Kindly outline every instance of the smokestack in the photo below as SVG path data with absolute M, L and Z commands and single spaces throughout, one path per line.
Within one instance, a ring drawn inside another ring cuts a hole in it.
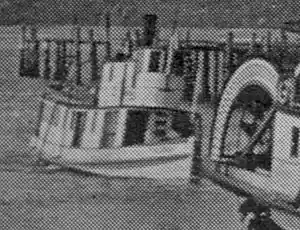
M 156 31 L 156 29 L 157 15 L 153 14 L 147 14 L 143 16 L 144 21 L 144 25 L 143 40 L 143 45 L 146 46 L 152 46 L 154 39 Z

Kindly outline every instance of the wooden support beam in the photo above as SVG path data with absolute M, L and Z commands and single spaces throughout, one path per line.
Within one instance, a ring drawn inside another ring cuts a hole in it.
M 50 66 L 50 41 L 48 40 L 46 40 L 46 47 L 47 45 L 45 52 L 45 62 L 44 77 L 45 80 L 49 80 L 50 78 L 51 69 Z
M 202 118 L 200 114 L 195 112 L 194 117 L 195 137 L 195 139 L 193 149 L 193 154 L 191 172 L 191 182 L 194 183 L 199 183 L 201 179 L 203 174 L 203 170 L 202 166 L 203 162 L 202 155 L 202 137 L 203 133 Z
M 92 75 L 91 77 L 92 81 L 96 81 L 98 78 L 98 66 L 97 49 L 97 45 L 94 39 L 94 31 L 92 28 L 89 32 L 89 40 L 91 44 L 91 51 L 90 55 L 91 61 L 91 68 Z
M 110 36 L 111 20 L 111 16 L 109 12 L 105 15 L 105 23 L 106 39 L 106 59 L 105 57 L 106 61 L 107 61 L 111 59 L 111 45 L 110 40 L 111 40 Z
M 76 36 L 75 40 L 76 40 L 75 46 L 76 52 L 76 62 L 75 60 L 76 68 L 76 85 L 82 85 L 81 72 L 81 52 L 80 48 L 81 32 L 81 28 L 80 26 L 76 26 Z

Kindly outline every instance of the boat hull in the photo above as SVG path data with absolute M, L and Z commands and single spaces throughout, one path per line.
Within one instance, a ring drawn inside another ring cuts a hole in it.
M 173 144 L 152 145 L 148 146 L 146 145 L 105 149 L 98 149 L 68 148 L 62 147 L 48 143 L 43 143 L 38 137 L 33 137 L 31 140 L 30 146 L 38 151 L 39 158 L 51 163 L 72 169 L 91 173 L 105 175 L 109 176 L 128 177 L 159 178 L 181 178 L 188 179 L 189 177 L 190 167 L 192 155 L 193 140 L 192 139 L 186 142 Z

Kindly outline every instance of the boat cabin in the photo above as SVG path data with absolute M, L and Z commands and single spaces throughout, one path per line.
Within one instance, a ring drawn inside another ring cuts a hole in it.
M 76 163 L 101 162 L 121 160 L 129 160 L 143 158 L 160 157 L 170 155 L 189 155 L 191 151 L 193 130 L 189 110 L 180 109 L 184 104 L 183 96 L 184 90 L 184 82 L 181 76 L 172 75 L 169 79 L 162 69 L 164 65 L 158 63 L 166 61 L 166 52 L 153 49 L 143 49 L 135 51 L 131 59 L 122 62 L 116 61 L 104 64 L 102 73 L 102 77 L 97 96 L 97 105 L 82 101 L 77 101 L 65 96 L 53 97 L 56 92 L 51 91 L 42 99 L 37 132 L 31 143 L 43 152 L 43 157 L 49 160 L 59 156 L 61 160 Z M 164 89 L 167 83 L 168 90 Z M 123 149 L 125 153 L 119 153 Z

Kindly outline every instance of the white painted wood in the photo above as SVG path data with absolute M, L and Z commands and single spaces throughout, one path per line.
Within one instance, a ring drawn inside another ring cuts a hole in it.
M 126 63 L 117 62 L 115 63 L 109 63 L 105 64 L 103 72 L 103 79 L 102 79 L 100 88 L 98 96 L 99 98 L 99 106 L 116 106 L 120 104 L 121 95 L 122 91 L 122 81 L 125 76 L 126 72 L 125 73 L 126 67 Z
M 221 147 L 223 131 L 229 111 L 234 100 L 240 91 L 247 86 L 252 84 L 256 84 L 262 87 L 270 94 L 273 99 L 277 98 L 276 97 L 277 88 L 276 88 L 279 76 L 274 67 L 269 63 L 263 60 L 259 59 L 254 59 L 243 64 L 233 75 L 231 79 L 226 88 L 221 100 L 216 121 L 216 127 L 222 127 L 219 129 L 215 129 L 214 133 L 214 137 L 213 144 L 214 148 L 212 152 L 217 155 L 211 156 L 215 159 L 217 159 L 220 152 L 219 150 Z
M 167 157 L 183 155 L 191 155 L 192 151 L 193 143 L 188 141 L 180 143 L 175 144 L 149 145 L 150 146 L 143 145 L 118 148 L 98 149 L 68 148 L 59 149 L 54 145 L 49 143 L 45 145 L 44 151 L 44 155 L 45 159 L 58 155 L 57 152 L 59 152 L 61 157 L 60 160 L 71 163 L 105 163 L 118 161 L 133 160 L 150 159 L 156 157 Z

